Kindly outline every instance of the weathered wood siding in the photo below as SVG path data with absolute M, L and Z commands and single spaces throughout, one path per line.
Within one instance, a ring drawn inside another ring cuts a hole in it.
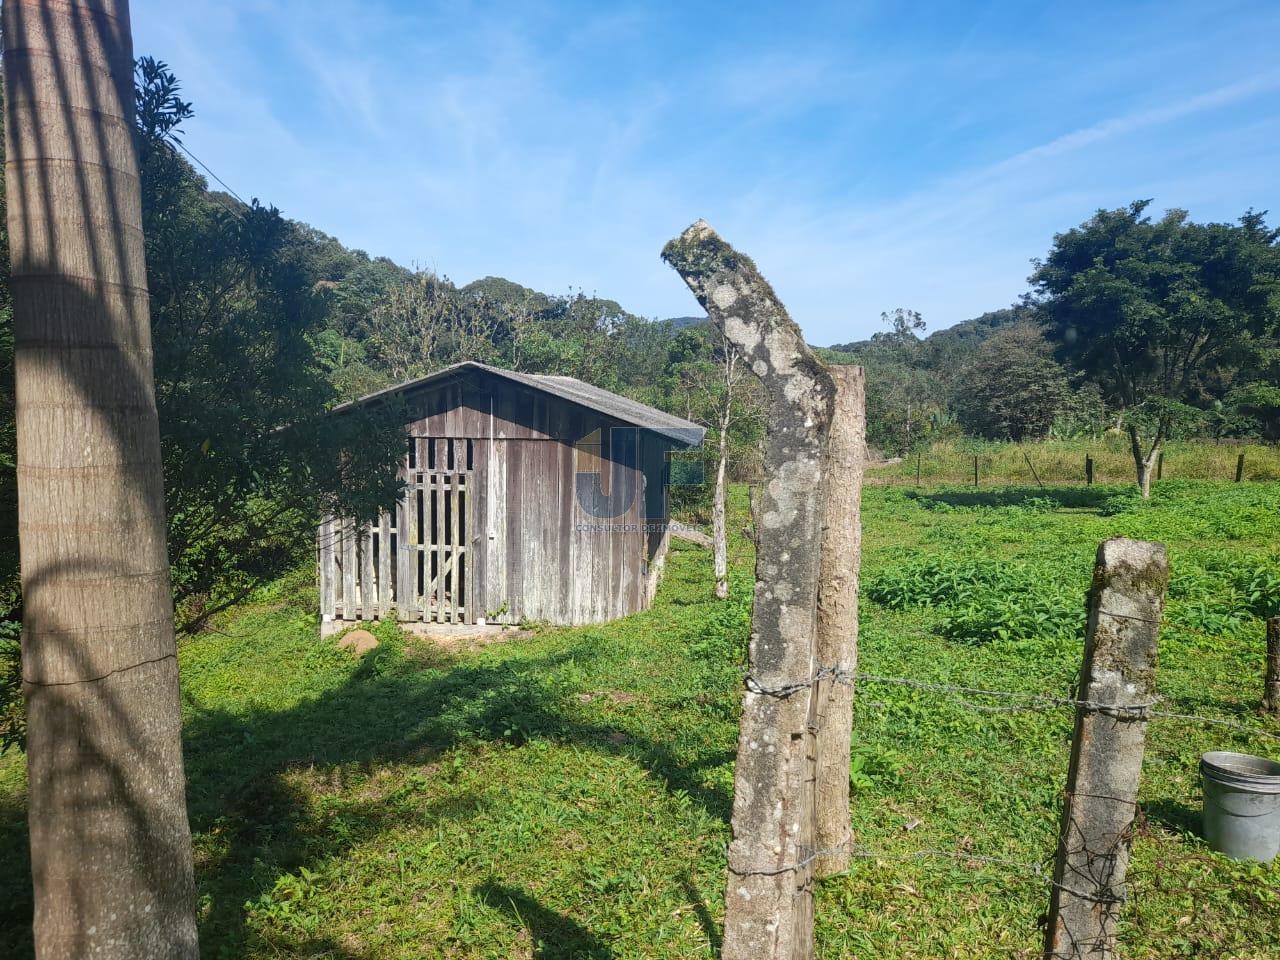
M 393 606 L 401 619 L 472 623 L 480 619 L 512 623 L 524 620 L 566 624 L 603 622 L 643 609 L 651 599 L 654 570 L 666 548 L 668 443 L 656 435 L 635 429 L 555 397 L 475 372 L 405 398 L 412 418 L 405 428 L 413 448 L 402 469 L 409 479 L 447 474 L 449 478 L 421 488 L 406 487 L 400 503 L 360 538 L 349 521 L 330 520 L 319 530 L 322 615 L 341 620 L 385 616 Z M 443 540 L 453 548 L 454 568 L 435 548 L 425 518 L 441 516 L 441 507 L 427 505 L 439 490 L 465 483 L 465 509 L 449 513 Z M 456 587 L 443 595 L 424 594 L 431 570 L 453 572 Z M 453 460 L 446 454 L 446 440 L 452 440 Z

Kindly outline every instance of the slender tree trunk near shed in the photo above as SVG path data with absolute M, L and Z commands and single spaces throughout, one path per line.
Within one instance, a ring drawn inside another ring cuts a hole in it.
M 198 957 L 190 835 L 185 804 L 178 685 L 138 177 L 133 138 L 133 58 L 127 0 L 5 0 L 3 7 L 6 158 L 16 361 L 19 524 L 24 612 L 22 662 L 28 721 L 29 820 L 34 896 L 34 944 L 38 960 L 183 960 Z
M 865 454 L 865 376 L 862 367 L 834 366 L 829 369 L 836 385 L 836 397 L 826 457 L 824 507 L 817 615 L 816 659 L 820 669 L 832 670 L 817 685 L 817 848 L 825 853 L 815 863 L 817 877 L 831 876 L 847 869 L 852 838 L 849 805 L 851 737 L 858 634 L 858 588 L 861 546 L 860 504 Z
M 763 485 L 757 504 L 757 558 L 748 672 L 738 744 L 722 957 L 728 960 L 797 960 L 813 956 L 813 900 L 815 740 L 814 649 L 823 455 L 836 390 L 829 374 L 809 350 L 800 331 L 752 262 L 720 239 L 708 225 L 700 220 L 664 248 L 663 258 L 676 269 L 717 326 L 763 382 L 767 408 Z
M 727 469 L 727 425 L 726 418 L 722 418 L 720 424 L 716 480 L 714 492 L 712 518 L 713 536 L 713 555 L 714 573 L 716 581 L 715 594 L 718 599 L 728 598 L 728 571 L 727 548 L 726 511 L 727 485 L 726 479 Z

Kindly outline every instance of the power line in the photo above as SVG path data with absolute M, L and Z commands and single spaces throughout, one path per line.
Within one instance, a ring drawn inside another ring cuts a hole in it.
M 232 196 L 246 206 L 250 205 L 206 164 L 197 157 L 182 143 L 174 138 L 169 141 L 174 144 Z

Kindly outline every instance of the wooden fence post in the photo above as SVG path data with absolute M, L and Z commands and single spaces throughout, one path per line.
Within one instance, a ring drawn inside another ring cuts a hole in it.
M 752 261 L 729 246 L 705 223 L 699 220 L 664 248 L 663 257 L 679 273 L 728 342 L 739 349 L 763 383 L 767 403 L 764 478 L 758 500 L 756 578 L 746 681 L 737 754 L 722 957 L 726 960 L 802 960 L 813 956 L 813 900 L 815 739 L 814 652 L 823 456 L 835 393 L 833 381 Z
M 823 524 L 818 591 L 816 657 L 820 669 L 831 671 L 820 678 L 816 691 L 818 725 L 817 744 L 816 848 L 825 853 L 814 862 L 818 878 L 847 870 L 851 837 L 849 801 L 851 732 L 858 635 L 858 588 L 861 542 L 860 503 L 865 453 L 865 375 L 862 367 L 838 366 L 829 369 L 836 384 L 836 398 L 825 463 Z
M 1027 463 L 1032 475 L 1040 489 L 1044 490 L 1044 485 L 1035 468 L 1034 465 L 1026 451 L 1024 449 L 1023 453 L 1024 459 Z
M 1156 480 L 1159 481 L 1163 479 L 1163 467 L 1165 455 L 1164 451 L 1162 449 L 1158 454 L 1156 468 Z
M 1094 484 L 1094 461 L 1092 457 L 1087 454 L 1085 464 L 1085 470 L 1086 484 L 1090 486 Z
M 1280 714 L 1280 616 L 1267 619 L 1266 631 L 1267 650 L 1263 705 L 1266 711 Z
M 1238 456 L 1235 477 L 1235 482 L 1239 482 L 1243 481 L 1245 461 L 1245 455 L 1242 451 Z
M 918 452 L 917 456 L 916 473 L 916 485 L 918 488 L 921 484 L 921 464 L 922 454 Z M 865 421 L 865 408 L 863 414 Z
M 973 472 L 975 488 L 979 486 L 979 459 L 976 454 L 974 457 L 974 468 Z
M 1158 630 L 1168 578 L 1167 552 L 1163 544 L 1117 538 L 1102 542 L 1095 562 L 1071 756 L 1046 933 L 1045 959 L 1108 960 L 1114 956 L 1115 929 L 1125 896 L 1124 886 L 1144 748 L 1147 712 L 1154 698 Z

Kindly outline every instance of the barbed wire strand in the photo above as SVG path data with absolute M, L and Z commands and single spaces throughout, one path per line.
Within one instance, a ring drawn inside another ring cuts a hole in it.
M 1256 737 L 1280 741 L 1280 735 L 1255 726 L 1224 718 L 1210 717 L 1192 713 L 1157 709 L 1157 704 L 1164 702 L 1160 697 L 1144 703 L 1124 705 L 1110 704 L 1071 697 L 951 684 L 851 671 L 826 665 L 816 670 L 810 678 L 769 686 L 760 683 L 749 673 L 745 674 L 744 683 L 748 691 L 756 694 L 784 698 L 811 688 L 821 680 L 829 678 L 838 683 L 853 684 L 859 681 L 876 684 L 900 686 L 930 692 L 949 695 L 955 702 L 968 709 L 988 713 L 1041 712 L 1065 708 L 1077 708 L 1125 719 L 1143 720 L 1159 718 L 1214 725 Z M 982 697 L 1015 702 L 998 705 L 976 703 L 966 697 Z M 860 705 L 887 707 L 892 706 L 883 702 L 859 700 L 855 702 Z

